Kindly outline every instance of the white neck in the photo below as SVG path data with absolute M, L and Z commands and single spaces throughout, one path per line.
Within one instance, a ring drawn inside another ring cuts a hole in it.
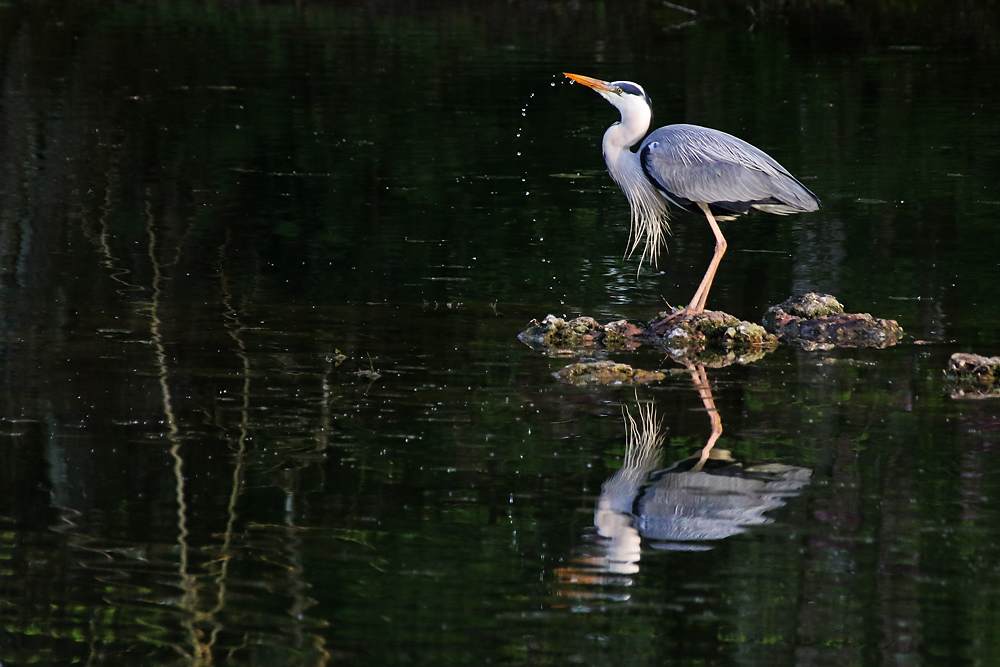
M 641 98 L 627 98 L 604 96 L 621 111 L 622 121 L 609 127 L 603 137 L 602 148 L 609 172 L 625 193 L 630 203 L 632 223 L 629 255 L 643 242 L 644 247 L 639 267 L 641 271 L 642 261 L 648 258 L 655 262 L 659 247 L 664 244 L 664 237 L 668 232 L 666 202 L 650 184 L 642 169 L 638 155 L 629 149 L 647 133 L 651 120 L 651 109 Z
M 621 184 L 622 176 L 631 175 L 636 176 L 642 174 L 637 157 L 629 148 L 635 144 L 647 133 L 651 120 L 651 111 L 648 105 L 640 98 L 630 96 L 625 98 L 605 96 L 621 113 L 621 121 L 610 126 L 605 132 L 602 143 L 603 154 L 613 177 Z

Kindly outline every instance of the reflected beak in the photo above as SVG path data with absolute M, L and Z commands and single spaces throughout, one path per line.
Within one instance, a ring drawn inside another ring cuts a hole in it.
M 565 76 L 576 82 L 589 87 L 597 91 L 609 92 L 613 92 L 613 89 L 609 83 L 605 81 L 581 75 L 568 73 L 563 72 Z

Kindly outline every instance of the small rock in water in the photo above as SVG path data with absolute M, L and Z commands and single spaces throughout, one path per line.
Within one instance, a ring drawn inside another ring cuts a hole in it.
M 550 314 L 541 321 L 532 320 L 518 336 L 519 340 L 534 349 L 573 348 L 592 348 L 599 345 L 610 348 L 628 348 L 637 347 L 639 343 L 629 339 L 635 327 L 624 320 L 603 325 L 590 317 L 578 317 L 568 321 Z
M 611 385 L 615 386 L 643 384 L 664 379 L 665 373 L 657 371 L 647 371 L 633 368 L 626 364 L 603 360 L 605 361 L 582 362 L 571 364 L 553 374 L 558 380 L 575 385 Z
M 667 351 L 677 361 L 699 363 L 711 366 L 724 366 L 734 363 L 746 364 L 758 360 L 778 346 L 778 338 L 759 325 L 739 319 L 725 312 L 705 310 L 700 314 L 689 316 L 680 311 L 660 312 L 645 328 L 646 338 Z
M 809 293 L 793 297 L 780 304 L 769 308 L 763 319 L 764 329 L 779 336 L 782 340 L 799 346 L 806 350 L 829 349 L 836 347 L 871 347 L 882 348 L 894 345 L 902 338 L 903 331 L 896 321 L 874 318 L 868 313 L 845 313 L 842 305 L 833 296 L 814 293 Z
M 955 353 L 950 358 L 944 373 L 947 380 L 958 386 L 951 393 L 953 398 L 979 398 L 1000 396 L 1000 357 L 988 357 L 967 353 Z
M 712 345 L 724 347 L 743 346 L 769 346 L 776 342 L 776 337 L 759 325 L 744 321 L 722 311 L 707 311 L 691 316 L 684 315 L 683 311 L 677 312 L 661 312 L 647 325 L 646 330 L 650 337 L 686 347 L 695 346 L 701 347 Z
M 810 293 L 791 297 L 778 306 L 788 314 L 804 318 L 814 318 L 845 313 L 843 306 L 834 296 L 826 294 Z

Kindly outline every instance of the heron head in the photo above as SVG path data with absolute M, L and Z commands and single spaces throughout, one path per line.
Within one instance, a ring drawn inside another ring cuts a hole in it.
M 577 74 L 564 73 L 568 78 L 591 88 L 597 92 L 622 112 L 623 116 L 630 110 L 644 107 L 651 111 L 652 104 L 650 99 L 644 90 L 639 84 L 629 81 L 615 81 L 609 82 Z

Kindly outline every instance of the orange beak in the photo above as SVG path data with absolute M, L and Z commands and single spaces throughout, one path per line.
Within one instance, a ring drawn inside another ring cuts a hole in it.
M 574 81 L 591 88 L 600 91 L 612 92 L 612 87 L 608 82 L 593 78 L 581 75 L 568 73 L 564 73 L 564 75 Z

